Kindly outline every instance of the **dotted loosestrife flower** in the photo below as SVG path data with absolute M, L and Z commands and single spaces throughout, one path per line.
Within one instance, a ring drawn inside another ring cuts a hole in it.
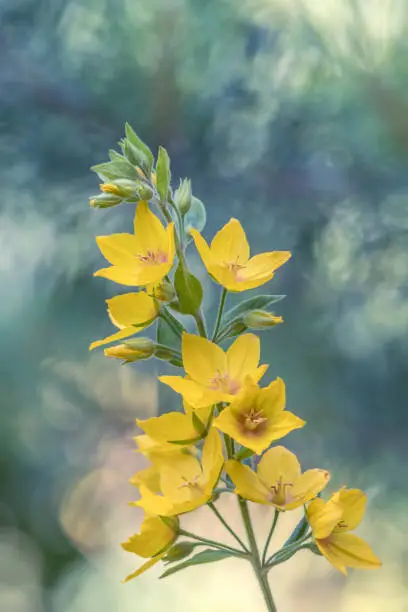
M 256 473 L 247 466 L 233 460 L 226 461 L 225 469 L 235 485 L 237 494 L 253 502 L 275 506 L 279 510 L 289 510 L 297 508 L 314 498 L 327 484 L 330 477 L 329 472 L 319 469 L 311 469 L 302 474 L 300 465 L 295 455 L 281 445 L 271 449 L 265 453 L 259 463 Z
M 272 441 L 280 439 L 292 431 L 306 425 L 304 421 L 289 411 L 285 411 L 285 385 L 282 379 L 278 378 L 267 387 L 262 389 L 251 381 L 247 383 L 242 393 L 225 408 L 212 424 L 244 446 L 259 454 L 269 447 Z
M 132 286 L 143 286 L 158 283 L 170 270 L 173 264 L 175 254 L 174 231 L 174 224 L 170 223 L 165 229 L 160 221 L 150 210 L 146 202 L 142 201 L 137 205 L 134 223 L 134 235 L 125 233 L 114 234 L 106 236 L 100 236 L 95 239 L 103 255 L 112 265 L 107 268 L 100 269 L 93 275 L 103 277 L 120 284 Z
M 320 551 L 334 567 L 343 573 L 347 575 L 347 567 L 365 569 L 375 569 L 381 566 L 381 562 L 364 540 L 348 531 L 353 530 L 361 523 L 366 507 L 366 496 L 360 489 L 342 489 L 336 493 L 326 502 L 321 499 L 314 499 L 307 508 L 307 518 L 312 529 L 316 544 Z
M 208 272 L 215 281 L 231 292 L 242 292 L 262 285 L 271 279 L 274 275 L 275 270 L 285 263 L 291 256 L 290 251 L 277 251 L 264 253 L 250 257 L 250 248 L 244 231 L 240 223 L 237 219 L 232 218 L 214 237 L 210 247 L 198 231 L 194 229 L 190 231 L 198 251 Z
M 160 474 L 160 487 L 162 495 L 158 495 L 142 484 L 140 486 L 141 499 L 131 504 L 142 507 L 147 514 L 166 516 L 173 516 L 191 511 L 205 504 L 211 499 L 214 489 L 217 485 L 224 461 L 221 441 L 217 430 L 211 429 L 204 443 L 201 463 L 194 457 L 187 455 L 181 458 L 173 465 L 164 461 L 160 464 L 156 464 Z
M 184 404 L 186 413 L 172 412 L 164 414 L 158 417 L 154 417 L 144 420 L 136 420 L 138 426 L 149 436 L 161 444 L 166 443 L 186 441 L 187 444 L 199 439 L 206 430 L 212 411 L 212 406 L 197 409 L 193 409 Z
M 134 535 L 127 541 L 122 544 L 122 548 L 127 551 L 148 559 L 150 559 L 134 572 L 126 577 L 124 583 L 140 575 L 161 560 L 176 539 L 178 534 L 178 520 L 168 521 L 164 522 L 160 517 L 145 517 L 140 529 L 140 533 Z
M 182 358 L 187 377 L 175 376 L 159 376 L 160 381 L 170 386 L 173 390 L 182 395 L 186 402 L 195 408 L 203 407 L 220 402 L 230 402 L 241 390 L 245 379 L 248 375 L 254 382 L 258 382 L 267 369 L 266 365 L 258 367 L 260 356 L 260 342 L 258 337 L 252 334 L 245 334 L 239 337 L 229 348 L 226 352 L 212 342 L 201 337 L 184 333 L 182 339 Z
M 145 292 L 131 293 L 116 296 L 107 300 L 106 299 L 108 315 L 112 322 L 120 331 L 105 338 L 94 342 L 90 345 L 89 350 L 92 350 L 97 347 L 129 337 L 137 333 L 152 323 L 157 316 L 158 310 L 154 299 Z

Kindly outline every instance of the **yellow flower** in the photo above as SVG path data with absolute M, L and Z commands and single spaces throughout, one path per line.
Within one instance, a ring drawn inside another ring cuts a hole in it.
M 140 286 L 158 283 L 172 268 L 175 253 L 174 234 L 174 224 L 170 223 L 165 229 L 160 221 L 150 210 L 146 202 L 142 201 L 137 206 L 134 224 L 134 235 L 125 233 L 97 237 L 96 241 L 103 255 L 112 265 L 97 271 L 93 275 L 104 277 L 120 284 L 132 286 Z
M 167 443 L 162 443 L 155 440 L 146 434 L 144 434 L 133 437 L 138 447 L 137 452 L 141 453 L 153 462 L 153 461 L 162 459 L 166 461 L 170 457 L 181 453 L 195 454 L 195 447 L 187 444 L 183 445 Z
M 160 381 L 170 386 L 173 390 L 182 395 L 186 402 L 195 408 L 203 407 L 220 402 L 230 402 L 241 390 L 245 379 L 248 375 L 254 382 L 258 382 L 267 369 L 266 365 L 258 367 L 260 356 L 260 342 L 258 337 L 252 334 L 245 334 L 239 337 L 229 348 L 226 353 L 214 343 L 204 338 L 194 335 L 184 333 L 182 339 L 182 358 L 187 377 L 175 376 L 159 376 Z
M 94 342 L 90 345 L 89 350 L 93 350 L 94 348 L 132 336 L 152 323 L 158 315 L 158 309 L 154 299 L 145 292 L 131 293 L 116 296 L 110 299 L 106 300 L 109 319 L 120 331 L 105 338 Z
M 291 257 L 291 253 L 287 251 L 275 251 L 256 255 L 250 258 L 250 250 L 245 233 L 240 223 L 237 219 L 232 218 L 214 237 L 210 247 L 197 230 L 191 229 L 190 231 L 198 251 L 208 272 L 217 282 L 228 290 L 234 292 L 239 292 L 261 286 L 272 278 L 276 269 L 282 265 Z
M 194 410 L 190 407 L 187 408 L 186 413 L 176 412 L 172 412 L 164 414 L 158 417 L 154 417 L 144 420 L 137 420 L 138 426 L 149 436 L 156 441 L 162 444 L 174 442 L 182 442 L 191 443 L 201 438 L 206 429 L 211 415 L 212 407 L 210 406 Z
M 144 558 L 149 558 L 149 560 L 134 572 L 126 577 L 124 583 L 138 576 L 161 560 L 177 537 L 178 531 L 178 520 L 164 522 L 160 517 L 154 517 L 145 517 L 140 529 L 140 533 L 134 535 L 127 541 L 122 544 L 123 549 Z
M 252 382 L 247 383 L 243 392 L 226 407 L 215 420 L 213 425 L 244 446 L 259 454 L 269 447 L 272 441 L 280 439 L 293 430 L 304 426 L 305 422 L 294 414 L 285 410 L 285 385 L 282 379 L 278 378 L 267 387 L 262 389 Z
M 234 460 L 227 461 L 225 468 L 236 487 L 235 492 L 242 497 L 254 502 L 262 504 L 272 505 L 281 510 L 290 510 L 299 507 L 312 499 L 326 486 L 330 477 L 329 472 L 319 469 L 311 469 L 302 474 L 299 463 L 295 455 L 281 445 L 271 449 L 265 453 L 259 463 L 256 473 L 246 466 Z
M 347 567 L 365 569 L 375 569 L 381 566 L 381 562 L 364 540 L 354 534 L 348 532 L 356 528 L 362 520 L 366 506 L 366 495 L 359 489 L 342 489 L 333 495 L 327 503 L 320 499 L 314 499 L 307 508 L 307 518 L 312 529 L 316 544 L 320 551 L 334 567 L 343 573 L 347 575 Z
M 213 428 L 209 433 L 204 443 L 201 463 L 194 457 L 187 455 L 179 458 L 175 464 L 163 462 L 157 464 L 160 474 L 160 483 L 161 495 L 158 495 L 143 484 L 140 484 L 141 499 L 132 504 L 142 507 L 148 514 L 166 516 L 173 516 L 191 511 L 207 503 L 211 498 L 218 481 L 224 463 L 221 440 L 217 431 Z

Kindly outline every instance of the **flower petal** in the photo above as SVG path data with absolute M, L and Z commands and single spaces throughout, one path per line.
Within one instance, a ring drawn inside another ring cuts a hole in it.
M 131 505 L 139 506 L 145 510 L 146 514 L 157 516 L 159 515 L 164 516 L 170 516 L 173 510 L 173 505 L 170 500 L 160 495 L 155 494 L 143 484 L 140 484 L 139 490 L 141 497 L 140 499 L 130 504 Z
M 146 562 L 134 572 L 128 575 L 123 581 L 125 583 L 139 576 L 146 571 L 152 567 L 157 563 L 165 556 L 166 552 L 166 551 L 161 554 L 154 557 L 153 557 Z
M 211 255 L 216 262 L 237 263 L 245 266 L 249 258 L 250 251 L 246 235 L 240 222 L 236 218 L 231 218 L 229 222 L 216 234 L 211 243 Z
M 272 415 L 283 411 L 285 407 L 286 399 L 285 382 L 280 378 L 273 381 L 264 389 L 260 389 L 257 400 L 257 405 L 265 414 Z
M 158 310 L 154 299 L 146 293 L 142 291 L 138 293 L 128 293 L 116 296 L 107 300 L 108 311 L 113 324 L 120 328 L 146 323 L 156 318 Z
M 142 254 L 149 252 L 156 252 L 160 251 L 164 253 L 168 252 L 169 243 L 166 231 L 158 217 L 150 211 L 148 204 L 144 201 L 140 201 L 136 208 L 134 223 L 135 240 L 137 253 Z
M 243 382 L 246 376 L 251 376 L 256 373 L 260 358 L 260 340 L 255 334 L 244 334 L 237 338 L 229 348 L 227 351 L 228 372 L 231 379 L 234 380 Z
M 203 477 L 206 484 L 206 492 L 212 492 L 218 482 L 219 478 L 224 462 L 221 439 L 218 432 L 214 429 L 210 429 L 210 430 L 204 444 L 202 456 L 202 465 Z
M 264 454 L 258 466 L 258 475 L 262 482 L 269 488 L 282 480 L 283 483 L 294 483 L 300 475 L 301 469 L 296 455 L 284 447 L 278 446 L 271 449 Z
M 144 420 L 136 420 L 138 425 L 147 435 L 161 443 L 163 443 L 180 440 L 187 440 L 197 436 L 191 420 L 188 416 L 179 412 L 171 412 L 158 417 L 154 417 Z
M 341 529 L 348 530 L 354 530 L 360 523 L 365 513 L 367 501 L 367 497 L 365 493 L 358 489 L 342 489 L 332 497 L 337 501 L 337 499 L 343 511 L 342 518 L 342 524 L 345 524 L 339 528 Z
M 143 522 L 140 529 L 140 533 L 132 536 L 125 542 L 121 545 L 124 550 L 134 553 L 144 558 L 152 557 L 159 553 L 174 541 L 176 534 L 174 530 L 170 528 L 167 524 L 158 517 L 146 517 Z
M 380 560 L 374 553 L 370 547 L 363 539 L 352 533 L 333 533 L 328 539 L 327 548 L 333 553 L 343 562 L 345 566 L 353 568 L 368 569 L 378 569 L 382 564 Z
M 273 273 L 291 257 L 291 252 L 287 251 L 273 251 L 275 252 L 262 253 L 251 258 L 248 263 L 244 272 L 245 278 L 252 279 L 266 277 Z
M 342 515 L 341 507 L 335 503 L 326 502 L 319 498 L 314 500 L 308 505 L 306 514 L 308 521 L 313 531 L 314 536 L 316 540 L 326 539 L 332 532 Z
M 211 380 L 219 373 L 226 373 L 227 359 L 223 350 L 213 342 L 199 336 L 192 334 L 183 333 L 182 342 L 182 353 L 183 365 L 187 374 L 191 379 L 207 386 Z
M 193 381 L 179 376 L 166 376 L 158 376 L 159 381 L 171 387 L 176 392 L 182 395 L 185 400 L 193 407 L 203 406 L 207 406 L 207 404 L 204 395 L 205 388 Z
M 330 479 L 330 475 L 328 471 L 320 469 L 312 469 L 307 471 L 298 478 L 293 487 L 291 493 L 292 495 L 304 504 L 308 502 L 324 489 Z
M 294 430 L 301 428 L 305 425 L 305 421 L 288 411 L 283 411 L 272 417 L 269 420 L 266 434 L 269 440 L 269 444 L 284 437 Z
M 89 350 L 92 350 L 100 346 L 105 345 L 109 343 L 124 339 L 134 335 L 144 328 L 131 327 L 127 327 L 101 340 L 95 341 L 89 346 Z
M 123 233 L 118 233 L 116 234 L 96 237 L 96 241 L 102 254 L 112 265 L 125 266 L 130 266 L 133 259 L 137 251 L 137 247 L 134 235 Z
M 225 469 L 236 487 L 236 493 L 244 498 L 257 503 L 265 504 L 269 504 L 269 491 L 260 481 L 256 473 L 252 471 L 249 467 L 234 460 L 228 460 L 225 465 Z
M 198 231 L 193 228 L 190 231 L 191 237 L 192 235 L 197 250 L 208 272 L 211 273 L 215 262 L 214 262 L 209 246 L 205 240 Z

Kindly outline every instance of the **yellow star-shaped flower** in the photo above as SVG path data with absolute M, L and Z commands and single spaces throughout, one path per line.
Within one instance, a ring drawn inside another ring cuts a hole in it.
M 312 529 L 316 544 L 320 551 L 334 567 L 343 573 L 347 575 L 347 567 L 365 569 L 375 569 L 381 566 L 381 562 L 364 540 L 349 532 L 359 525 L 365 512 L 366 504 L 366 496 L 360 489 L 342 489 L 336 493 L 326 502 L 322 499 L 314 499 L 307 508 L 307 518 Z
M 185 412 L 169 412 L 158 417 L 154 417 L 144 420 L 137 420 L 138 426 L 151 438 L 159 443 L 164 444 L 173 442 L 189 444 L 200 439 L 203 435 L 208 426 L 212 411 L 212 406 L 194 409 L 184 403 Z
M 272 442 L 285 436 L 293 430 L 304 426 L 305 422 L 294 414 L 285 410 L 285 385 L 282 379 L 278 378 L 267 387 L 261 390 L 253 381 L 247 382 L 243 392 L 226 407 L 215 420 L 213 425 L 244 446 L 260 455 Z
M 329 472 L 319 469 L 311 469 L 302 474 L 300 465 L 295 455 L 281 445 L 271 449 L 265 453 L 259 463 L 256 473 L 247 466 L 233 460 L 226 461 L 225 469 L 236 487 L 235 492 L 244 498 L 257 503 L 271 505 L 282 511 L 297 508 L 314 498 L 327 484 L 330 477 Z
M 126 542 L 122 543 L 122 548 L 128 552 L 130 552 L 149 560 L 134 572 L 126 577 L 124 583 L 140 575 L 161 560 L 177 537 L 178 531 L 178 520 L 168 521 L 164 522 L 160 517 L 154 516 L 146 516 L 141 526 L 140 533 L 132 536 Z
M 174 224 L 170 223 L 165 229 L 160 221 L 150 210 L 146 202 L 141 201 L 137 206 L 134 223 L 134 234 L 123 233 L 97 237 L 96 241 L 103 255 L 112 265 L 107 268 L 100 269 L 93 275 L 103 277 L 120 284 L 131 286 L 143 286 L 157 283 L 168 274 L 173 264 L 175 253 L 174 230 Z
M 258 382 L 267 369 L 266 365 L 258 367 L 260 356 L 260 342 L 258 337 L 252 334 L 245 334 L 239 337 L 225 352 L 216 344 L 204 338 L 194 335 L 184 333 L 182 339 L 182 358 L 187 377 L 175 376 L 159 376 L 160 381 L 170 386 L 173 390 L 182 395 L 186 402 L 195 408 L 205 407 L 220 402 L 229 402 L 241 391 L 245 378 L 249 376 L 254 382 Z
M 206 438 L 203 448 L 201 463 L 194 457 L 187 455 L 178 458 L 174 464 L 164 462 L 155 464 L 160 473 L 160 496 L 143 484 L 140 484 L 141 499 L 132 504 L 142 507 L 148 514 L 166 516 L 173 516 L 189 512 L 205 504 L 211 499 L 213 491 L 217 484 L 222 470 L 224 461 L 221 441 L 217 431 L 213 428 Z
M 190 230 L 197 249 L 209 274 L 213 277 L 215 281 L 231 292 L 242 292 L 262 285 L 271 279 L 274 275 L 275 270 L 285 263 L 291 256 L 290 251 L 276 251 L 260 254 L 250 257 L 250 248 L 244 231 L 240 223 L 237 219 L 232 218 L 215 236 L 209 246 L 199 232 L 194 229 Z
M 109 319 L 120 331 L 105 338 L 94 342 L 90 345 L 89 350 L 93 350 L 94 348 L 132 336 L 151 324 L 156 318 L 158 314 L 158 309 L 155 300 L 145 292 L 131 293 L 116 296 L 110 299 L 106 300 Z

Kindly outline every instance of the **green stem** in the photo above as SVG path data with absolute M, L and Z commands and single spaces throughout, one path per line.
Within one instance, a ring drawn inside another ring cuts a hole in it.
M 268 612 L 277 612 L 276 608 L 270 588 L 267 576 L 262 567 L 258 548 L 249 513 L 247 502 L 243 498 L 238 497 L 239 504 L 250 547 L 251 555 L 251 560 L 252 566 L 262 592 Z
M 288 546 L 285 546 L 270 557 L 266 562 L 264 567 L 269 568 L 282 562 L 288 559 L 305 545 L 308 541 L 310 539 L 311 533 L 310 533 L 305 536 L 292 544 Z
M 196 322 L 198 331 L 201 337 L 207 338 L 207 335 L 204 321 L 203 316 L 201 310 L 198 310 L 193 316 Z
M 222 316 L 224 308 L 227 295 L 227 289 L 223 288 L 222 291 L 220 299 L 217 317 L 215 327 L 213 332 L 212 341 L 215 342 L 217 337 L 218 332 L 220 327 Z
M 162 307 L 160 311 L 160 317 L 165 321 L 175 334 L 177 337 L 181 339 L 182 335 L 182 334 L 179 329 L 175 326 L 172 320 L 172 316 L 168 313 L 165 307 Z
M 211 510 L 212 510 L 219 520 L 228 531 L 233 537 L 240 545 L 246 553 L 250 552 L 247 547 L 244 543 L 239 537 L 225 520 L 218 510 L 212 502 L 209 502 L 208 505 Z
M 203 537 L 197 535 L 183 529 L 179 529 L 179 534 L 194 540 L 221 550 L 225 550 L 237 556 L 243 556 L 246 554 L 238 549 L 237 549 Z
M 275 512 L 272 524 L 266 541 L 262 556 L 262 566 L 264 566 L 265 565 L 268 549 L 271 539 L 275 530 L 276 526 L 279 516 L 279 510 L 275 509 Z

